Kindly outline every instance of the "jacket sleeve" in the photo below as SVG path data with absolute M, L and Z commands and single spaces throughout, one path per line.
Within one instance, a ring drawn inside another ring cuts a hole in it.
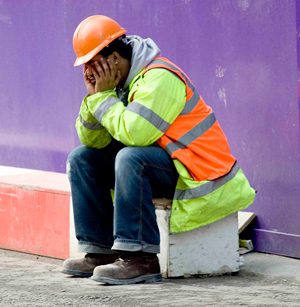
M 107 146 L 111 141 L 111 137 L 109 133 L 93 116 L 88 109 L 87 104 L 87 98 L 90 96 L 87 96 L 83 99 L 80 110 L 79 115 L 76 121 L 76 129 L 81 143 L 89 147 L 98 148 L 102 148 Z
M 112 137 L 128 146 L 145 146 L 150 145 L 159 139 L 165 132 L 181 112 L 185 104 L 186 91 L 185 84 L 176 76 L 167 70 L 158 68 L 152 69 L 142 75 L 130 84 L 130 91 L 128 96 L 129 102 L 127 107 L 121 102 L 114 90 L 97 93 L 87 98 L 87 105 L 89 110 L 98 121 L 105 127 Z

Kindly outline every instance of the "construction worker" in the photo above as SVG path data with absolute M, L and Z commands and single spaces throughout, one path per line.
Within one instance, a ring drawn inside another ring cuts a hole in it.
M 167 59 L 160 57 L 160 50 L 152 39 L 143 39 L 137 36 L 125 36 L 126 30 L 113 20 L 105 16 L 95 15 L 81 21 L 74 34 L 73 45 L 77 57 L 74 66 L 83 65 L 84 80 L 88 94 L 83 100 L 76 123 L 76 129 L 83 145 L 73 150 L 67 159 L 67 171 L 71 186 L 76 234 L 80 252 L 86 253 L 85 258 L 65 260 L 61 272 L 75 276 L 90 277 L 96 281 L 111 284 L 127 284 L 143 282 L 155 282 L 161 280 L 159 261 L 157 255 L 160 251 L 160 239 L 153 202 L 153 197 L 173 199 L 170 224 L 170 231 L 176 233 L 191 230 L 218 220 L 231 213 L 247 208 L 254 200 L 254 192 L 230 151 L 226 138 L 211 108 L 206 105 L 185 73 Z

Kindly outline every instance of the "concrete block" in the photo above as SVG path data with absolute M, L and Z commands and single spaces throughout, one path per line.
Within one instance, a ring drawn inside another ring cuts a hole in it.
M 203 274 L 216 275 L 235 272 L 239 271 L 239 262 L 238 241 L 239 237 L 238 230 L 238 214 L 234 213 L 216 222 L 196 229 L 191 231 L 175 234 L 169 234 L 170 210 L 170 206 L 162 205 L 162 201 L 155 199 L 157 219 L 161 237 L 161 252 L 158 256 L 160 261 L 162 274 L 164 278 L 171 277 L 187 276 Z
M 69 212 L 70 190 L 68 181 L 66 175 L 50 172 L 35 171 L 15 168 L 1 167 L 0 172 L 0 247 L 13 250 L 34 254 L 64 259 L 69 256 Z

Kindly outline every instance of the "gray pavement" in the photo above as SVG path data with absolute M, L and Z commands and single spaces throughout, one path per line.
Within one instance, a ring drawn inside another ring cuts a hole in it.
M 89 279 L 69 277 L 59 272 L 62 261 L 60 260 L 4 250 L 0 250 L 0 306 L 78 306 L 122 306 L 126 307 L 151 306 L 278 306 L 300 306 L 300 260 L 254 252 L 244 255 L 244 264 L 238 274 L 234 276 L 224 276 L 193 278 L 164 279 L 163 282 L 152 284 L 143 284 L 123 286 L 109 286 L 97 283 Z

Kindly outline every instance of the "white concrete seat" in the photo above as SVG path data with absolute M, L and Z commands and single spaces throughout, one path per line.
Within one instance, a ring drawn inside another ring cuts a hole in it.
M 161 252 L 158 256 L 160 261 L 161 269 L 163 277 L 176 277 L 183 276 L 188 277 L 192 275 L 200 275 L 204 274 L 215 275 L 237 272 L 239 271 L 239 262 L 238 241 L 239 237 L 238 228 L 238 214 L 234 213 L 218 221 L 191 231 L 175 234 L 169 233 L 169 228 L 171 209 L 171 200 L 160 198 L 153 199 L 156 209 L 157 220 L 160 232 L 161 240 Z

